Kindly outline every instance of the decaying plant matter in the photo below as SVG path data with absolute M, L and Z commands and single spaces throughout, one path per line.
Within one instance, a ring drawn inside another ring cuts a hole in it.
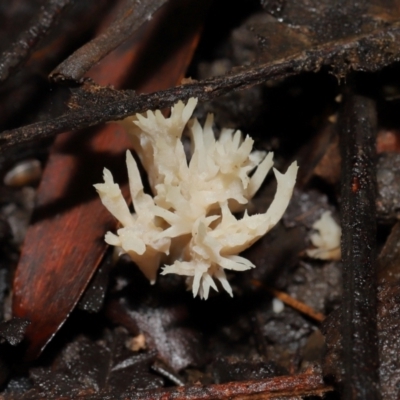
M 35 185 L 28 172 L 31 165 L 42 165 L 43 173 L 39 188 L 0 186 L 0 317 L 0 381 L 5 389 L 1 396 L 12 399 L 67 398 L 97 399 L 114 398 L 290 398 L 331 394 L 341 399 L 399 398 L 398 369 L 400 309 L 398 275 L 398 194 L 400 170 L 399 119 L 400 1 L 256 0 L 247 2 L 170 0 L 98 2 L 57 0 L 7 1 L 0 5 L 0 105 L 0 173 L 26 174 L 17 181 Z M 107 230 L 106 241 L 128 253 L 116 261 L 102 239 Z M 185 275 L 194 294 L 209 300 L 201 303 L 185 292 L 185 280 L 176 275 Z M 263 180 L 272 163 L 272 151 L 278 171 L 289 171 Z M 215 278 L 233 297 L 214 295 Z M 291 201 L 286 208 L 294 184 L 296 168 L 293 159 L 301 166 Z M 105 208 L 94 191 L 105 168 L 105 182 L 97 185 Z M 193 122 L 189 122 L 194 106 L 193 96 L 199 99 Z M 337 249 L 340 228 L 331 222 L 341 220 L 341 249 Z M 151 286 L 156 274 L 160 261 L 163 275 Z M 180 138 L 185 125 L 192 142 Z M 252 139 L 221 127 L 248 132 Z M 174 136 L 166 134 L 174 123 L 178 126 Z M 287 178 L 290 183 L 283 198 L 280 194 Z M 8 293 L 13 293 L 12 318 L 10 313 Z M 275 206 L 279 207 L 275 220 L 268 220 Z M 171 118 L 165 118 L 166 109 L 175 106 Z M 127 154 L 128 175 L 124 162 L 129 147 L 137 154 Z M 27 229 L 29 214 L 34 207 L 32 221 Z M 144 274 L 131 266 L 134 259 Z M 228 270 L 249 269 L 239 274 Z

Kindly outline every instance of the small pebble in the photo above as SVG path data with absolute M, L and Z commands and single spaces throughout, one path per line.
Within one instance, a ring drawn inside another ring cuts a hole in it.
M 33 186 L 38 183 L 41 177 L 42 173 L 42 169 L 41 164 L 38 160 L 34 159 L 28 159 L 23 161 L 18 162 L 13 168 L 8 171 L 4 177 L 4 184 L 8 186 L 17 188 L 25 186 Z
M 278 314 L 282 312 L 284 310 L 285 306 L 283 302 L 277 298 L 274 298 L 272 301 L 272 306 L 273 312 Z

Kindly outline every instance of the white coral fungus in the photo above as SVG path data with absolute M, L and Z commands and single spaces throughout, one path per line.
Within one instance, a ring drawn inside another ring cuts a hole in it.
M 122 226 L 115 234 L 108 232 L 105 237 L 106 243 L 119 247 L 130 256 L 149 280 L 154 283 L 160 262 L 173 263 L 164 267 L 162 274 L 174 273 L 186 276 L 195 297 L 198 293 L 203 300 L 208 298 L 210 288 L 218 289 L 213 279 L 218 280 L 226 291 L 232 296 L 232 290 L 223 270 L 243 271 L 255 267 L 250 261 L 238 255 L 270 230 L 281 218 L 291 198 L 298 168 L 295 161 L 284 175 L 273 169 L 278 183 L 275 197 L 267 213 L 249 216 L 246 211 L 239 221 L 232 213 L 241 210 L 256 193 L 273 164 L 273 154 L 252 150 L 253 140 L 248 136 L 243 140 L 241 132 L 223 128 L 217 141 L 212 128 L 213 116 L 209 115 L 203 128 L 195 118 L 189 122 L 192 141 L 192 156 L 188 164 L 181 137 L 197 103 L 197 99 L 191 98 L 186 105 L 180 101 L 172 108 L 170 118 L 165 118 L 159 110 L 127 118 L 122 123 L 132 140 L 134 148 L 147 172 L 154 198 L 144 192 L 137 164 L 128 150 L 127 157 L 130 190 L 135 213 L 131 214 L 118 186 L 114 182 L 110 171 L 104 168 L 104 183 L 95 186 L 105 207 L 118 219 Z
M 307 250 L 306 252 L 309 257 L 324 260 L 341 260 L 341 254 L 340 244 L 341 236 L 341 228 L 333 218 L 330 211 L 325 211 L 322 215 L 313 225 L 313 229 L 316 230 L 310 237 L 312 243 L 316 248 Z

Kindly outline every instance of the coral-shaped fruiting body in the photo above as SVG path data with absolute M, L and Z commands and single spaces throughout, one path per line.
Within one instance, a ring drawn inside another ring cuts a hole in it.
M 163 262 L 167 263 L 161 274 L 175 273 L 186 276 L 194 294 L 206 299 L 211 288 L 218 290 L 214 280 L 218 280 L 226 291 L 232 296 L 232 290 L 223 270 L 243 271 L 255 267 L 250 261 L 238 255 L 270 230 L 281 218 L 290 200 L 295 183 L 298 166 L 294 161 L 285 174 L 274 171 L 278 183 L 275 198 L 266 213 L 249 216 L 246 211 L 242 219 L 237 219 L 232 213 L 243 209 L 259 188 L 273 164 L 273 154 L 252 150 L 253 140 L 248 136 L 243 140 L 241 132 L 223 129 L 217 141 L 212 128 L 213 116 L 209 115 L 203 128 L 196 119 L 189 121 L 198 100 L 191 98 L 186 105 L 179 101 L 171 110 L 171 116 L 166 118 L 158 111 L 127 118 L 122 122 L 132 140 L 134 149 L 147 172 L 154 198 L 144 192 L 137 164 L 128 150 L 127 163 L 131 196 L 135 212 L 131 214 L 118 186 L 114 183 L 110 171 L 104 169 L 104 183 L 95 186 L 105 207 L 118 219 L 122 226 L 115 234 L 108 232 L 105 237 L 107 243 L 120 248 L 131 257 L 149 280 L 154 283 L 159 265 Z M 181 137 L 186 124 L 190 127 L 192 142 L 192 156 L 188 164 Z
M 307 255 L 312 258 L 324 260 L 341 260 L 341 254 L 340 244 L 341 236 L 341 228 L 333 218 L 330 211 L 325 211 L 322 215 L 313 225 L 313 229 L 316 231 L 311 235 L 310 239 L 315 248 L 306 250 Z

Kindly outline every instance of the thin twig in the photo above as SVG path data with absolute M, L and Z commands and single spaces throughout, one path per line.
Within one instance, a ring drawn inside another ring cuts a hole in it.
M 115 97 L 99 105 L 73 111 L 51 120 L 36 123 L 12 130 L 3 132 L 0 137 L 2 151 L 9 147 L 36 139 L 49 137 L 67 131 L 90 127 L 104 122 L 121 119 L 139 112 L 169 107 L 179 100 L 186 100 L 191 97 L 197 97 L 202 101 L 207 101 L 232 91 L 244 89 L 268 80 L 282 78 L 294 75 L 304 71 L 317 71 L 324 65 L 331 66 L 334 72 L 339 76 L 344 76 L 350 69 L 359 70 L 375 71 L 400 59 L 400 22 L 388 28 L 340 42 L 325 44 L 308 50 L 287 58 L 264 64 L 245 68 L 227 75 L 213 78 L 176 87 L 166 90 L 148 94 L 137 95 L 133 92 L 125 91 L 125 96 L 119 101 L 115 101 Z M 376 57 L 370 56 L 377 53 Z
M 119 17 L 105 32 L 83 46 L 76 51 L 52 71 L 49 78 L 57 82 L 68 80 L 76 81 L 80 81 L 86 72 L 94 65 L 131 36 L 143 23 L 151 18 L 154 12 L 158 10 L 167 0 L 130 0 L 127 5 Z
M 267 290 L 277 298 L 287 305 L 309 317 L 321 323 L 325 318 L 323 314 L 316 311 L 311 307 L 304 303 L 292 297 L 288 294 L 277 290 L 272 288 L 270 288 Z
M 46 4 L 42 6 L 39 13 L 31 22 L 29 26 L 8 49 L 0 55 L 0 82 L 5 81 L 23 62 L 27 60 L 33 49 L 48 32 L 55 23 L 61 14 L 74 0 L 48 0 Z
M 323 314 L 316 311 L 311 307 L 304 303 L 294 298 L 288 294 L 279 290 L 265 286 L 256 280 L 252 280 L 252 283 L 256 286 L 261 287 L 280 300 L 287 305 L 309 317 L 321 323 L 325 318 Z

